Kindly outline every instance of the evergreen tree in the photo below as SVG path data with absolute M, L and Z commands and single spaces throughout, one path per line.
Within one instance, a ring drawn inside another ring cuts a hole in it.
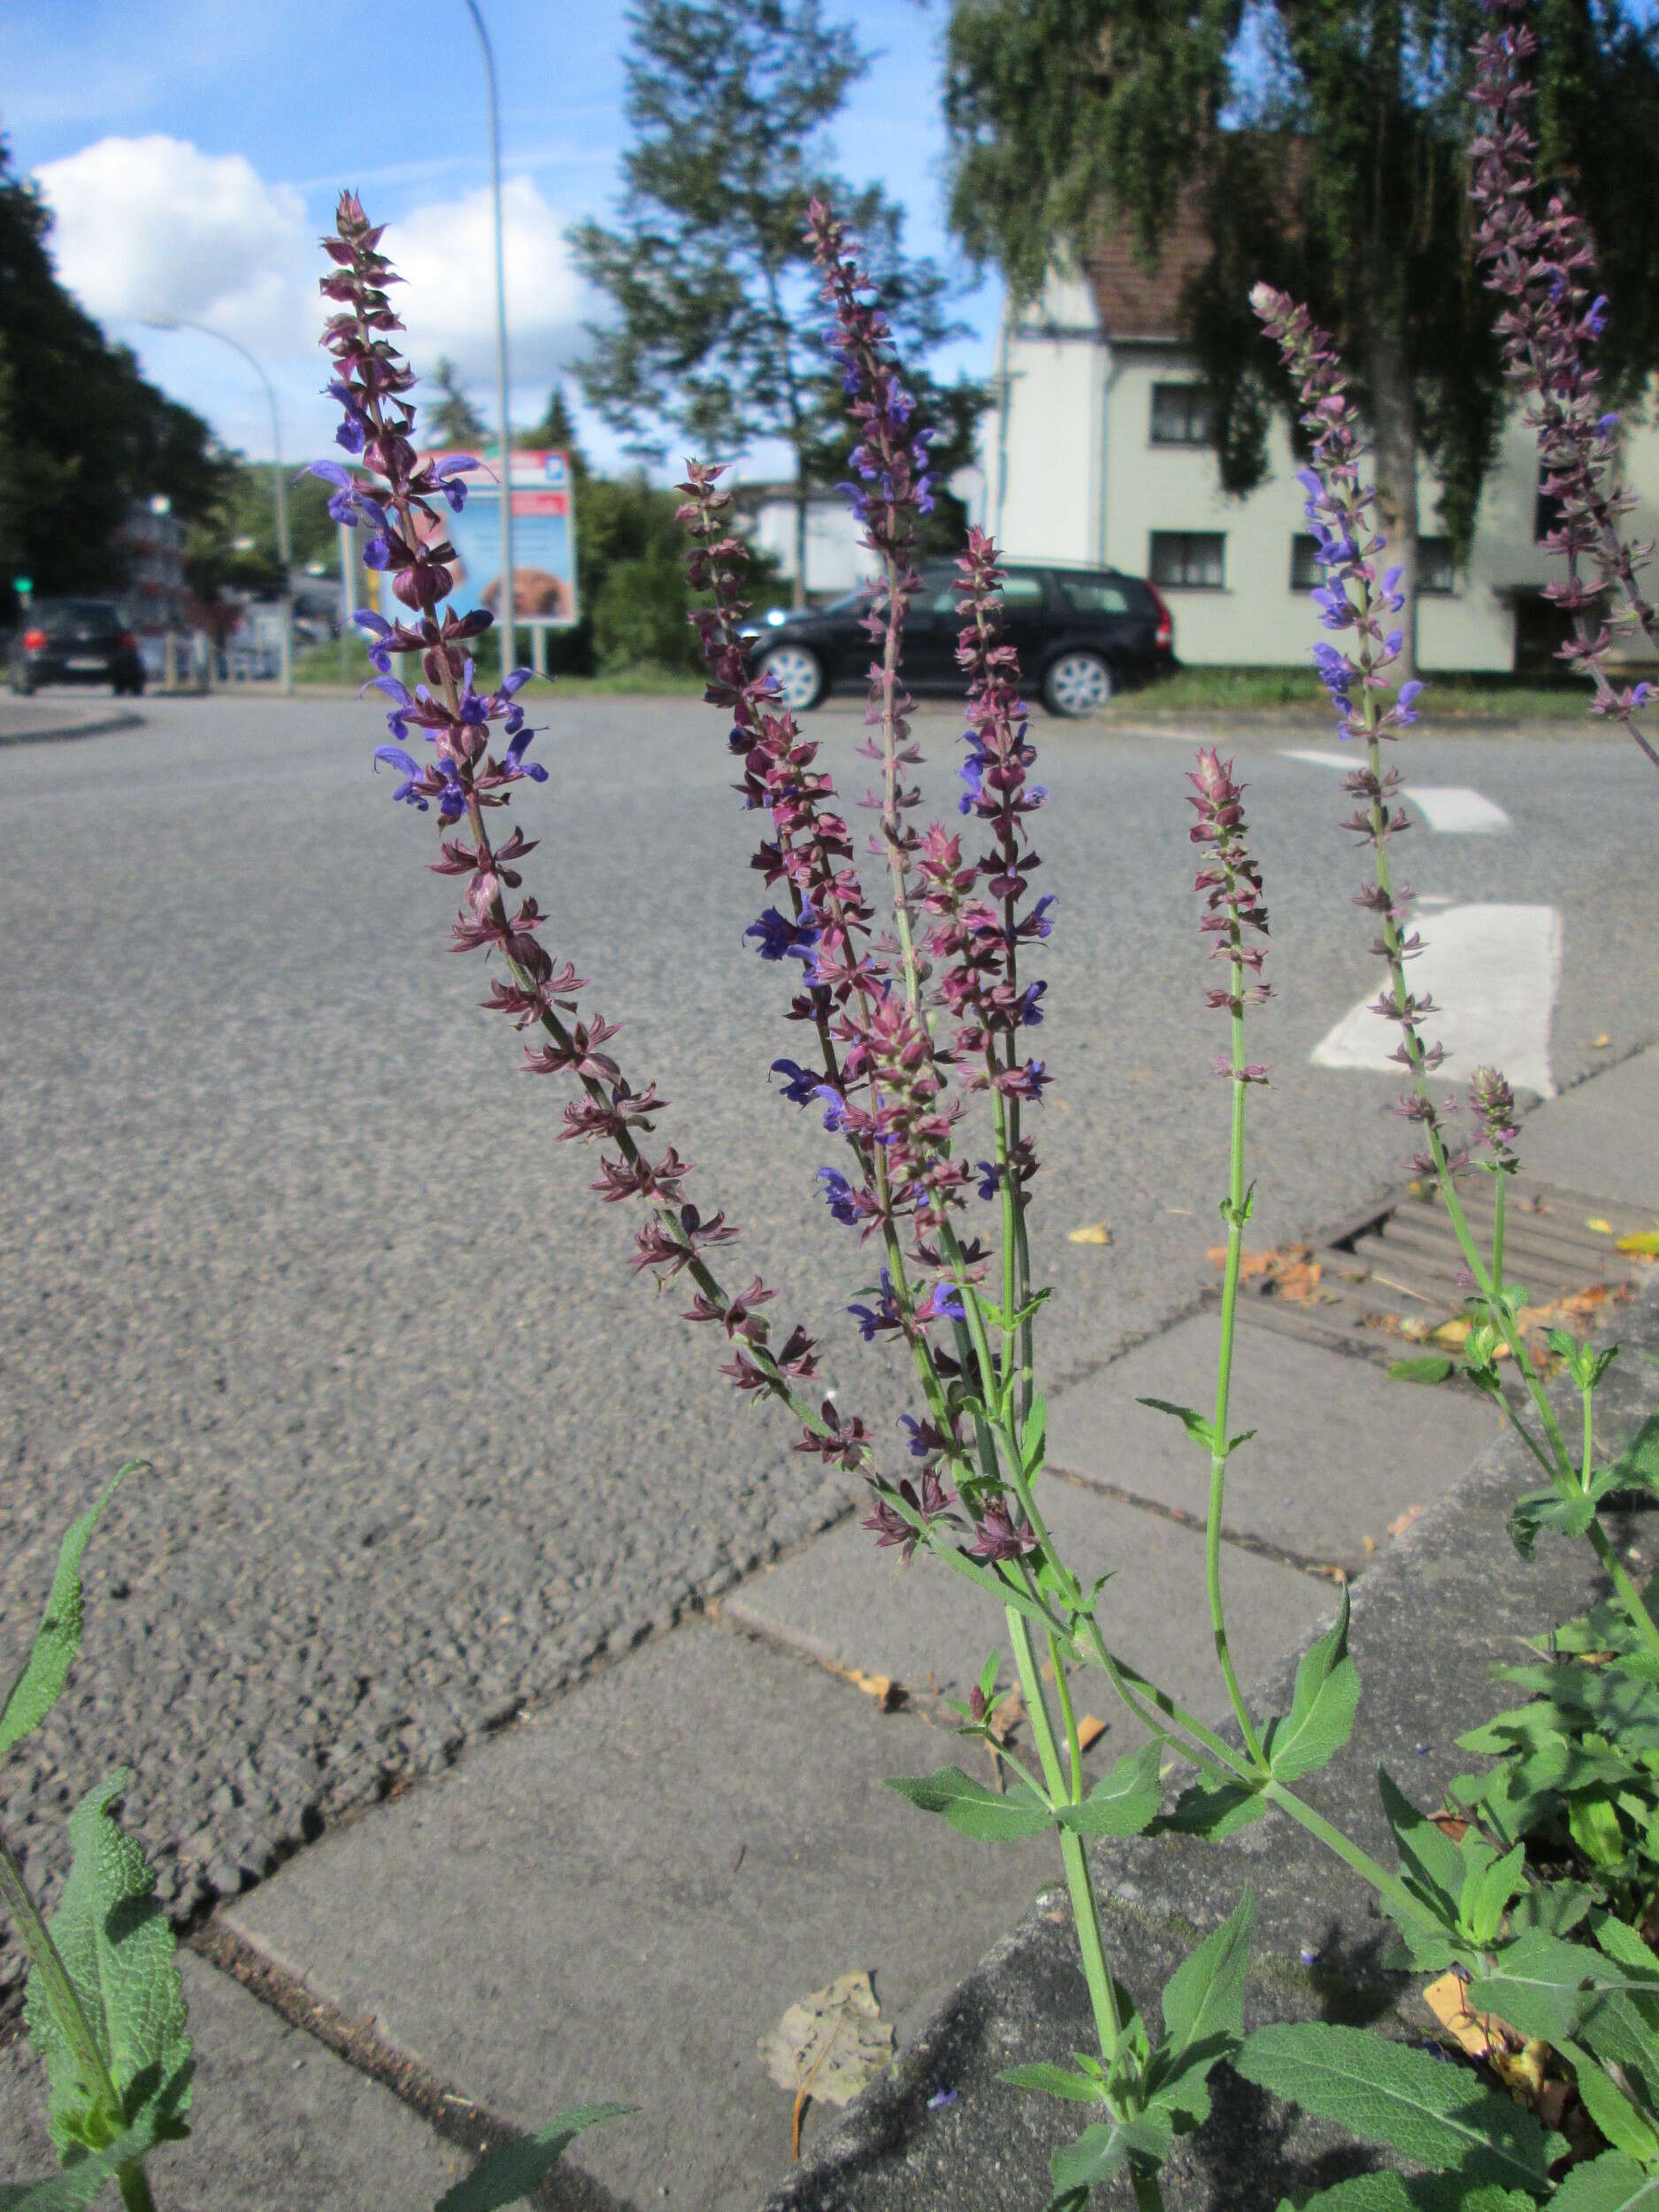
M 1433 461 L 1442 487 L 1440 520 L 1459 550 L 1465 550 L 1506 403 L 1489 300 L 1471 261 L 1466 197 L 1469 45 L 1481 21 L 1478 0 L 954 0 L 947 36 L 947 116 L 953 144 L 952 220 L 975 258 L 999 264 L 1017 303 L 1034 297 L 1050 265 L 1079 263 L 1102 223 L 1130 226 L 1144 259 L 1155 262 L 1179 195 L 1196 192 L 1209 223 L 1210 257 L 1187 288 L 1182 320 L 1216 397 L 1216 439 L 1225 485 L 1241 492 L 1261 480 L 1270 408 L 1286 396 L 1247 307 L 1250 283 L 1263 277 L 1304 298 L 1341 343 L 1374 431 L 1379 502 L 1397 558 L 1416 584 L 1418 456 Z M 1659 222 L 1649 184 L 1659 153 L 1659 32 L 1618 0 L 1539 0 L 1540 120 L 1548 172 L 1568 182 L 1599 236 L 1613 313 L 1602 357 L 1614 397 L 1630 398 L 1659 363 Z
M 562 450 L 567 455 L 572 477 L 580 483 L 588 476 L 586 458 L 578 442 L 574 424 L 561 383 L 557 379 L 550 388 L 546 406 L 539 421 L 520 434 L 525 444 L 532 449 Z
M 613 303 L 615 320 L 589 329 L 590 350 L 578 369 L 586 396 L 642 456 L 662 453 L 672 434 L 695 449 L 730 457 L 758 440 L 780 440 L 793 453 L 795 512 L 795 603 L 805 603 L 808 493 L 844 475 L 848 441 L 840 425 L 839 376 L 824 351 L 818 286 L 803 233 L 809 197 L 824 191 L 860 235 L 918 395 L 919 420 L 930 419 L 925 356 L 953 330 L 944 312 L 945 277 L 934 265 L 904 254 L 900 211 L 877 187 L 856 192 L 826 172 L 826 128 L 867 64 L 848 27 L 826 20 L 821 0 L 636 0 L 628 11 L 627 112 L 633 131 L 618 227 L 587 222 L 572 234 L 580 268 Z
M 457 450 L 480 450 L 491 435 L 484 420 L 466 394 L 455 363 L 441 355 L 429 379 L 425 380 L 421 413 L 439 446 Z

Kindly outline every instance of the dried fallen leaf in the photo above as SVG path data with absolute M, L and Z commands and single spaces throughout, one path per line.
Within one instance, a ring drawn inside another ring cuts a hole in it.
M 1086 1752 L 1107 1732 L 1107 1724 L 1093 1714 L 1085 1714 L 1079 1718 L 1077 1730 L 1079 1743 L 1081 1749 Z
M 1491 2060 L 1506 2049 L 1506 2031 L 1502 2024 L 1491 2016 L 1472 2013 L 1467 2004 L 1467 1983 L 1456 1970 L 1449 1970 L 1426 1986 L 1422 1994 L 1426 2006 L 1445 2030 L 1468 2055 L 1479 2060 Z
M 1323 1273 L 1321 1262 L 1310 1258 L 1294 1262 L 1271 1275 L 1269 1286 L 1275 1295 L 1294 1302 L 1305 1302 L 1310 1300 Z
M 1585 1224 L 1586 1228 L 1593 1232 L 1609 1235 L 1613 1233 L 1611 1223 L 1601 1217 L 1586 1217 Z
M 902 1685 L 886 1674 L 873 1674 L 854 1668 L 845 1670 L 845 1678 L 855 1686 L 876 1701 L 884 1711 L 894 1711 L 904 1702 L 905 1693 Z
M 758 2055 L 776 2085 L 795 2094 L 791 2156 L 799 2159 L 801 2119 L 809 2097 L 841 2108 L 883 2071 L 892 2057 L 894 2032 L 881 2018 L 869 1974 L 861 1970 L 845 1975 L 790 2007 L 777 2027 L 757 2040 Z
M 1024 1701 L 1021 1689 L 1016 1685 L 1002 1695 L 990 1708 L 987 1717 L 991 1733 L 1000 1741 L 1007 1741 L 1024 1717 Z
M 1460 1316 L 1450 1318 L 1433 1328 L 1431 1337 L 1435 1343 L 1453 1348 L 1459 1348 L 1464 1345 L 1470 1334 L 1471 1324 L 1469 1317 Z
M 1112 1242 L 1112 1233 L 1109 1225 L 1103 1220 L 1085 1225 L 1068 1233 L 1068 1241 L 1077 1244 L 1108 1246 Z
M 1386 1525 L 1389 1537 L 1397 1539 L 1404 1534 L 1407 1530 L 1425 1509 L 1423 1505 L 1414 1505 L 1408 1508 Z
M 1275 1265 L 1280 1255 L 1272 1250 L 1258 1251 L 1245 1250 L 1240 1253 L 1240 1280 L 1248 1281 L 1265 1274 Z M 1227 1246 L 1222 1245 L 1208 1248 L 1206 1256 L 1212 1265 L 1225 1266 L 1227 1256 Z
M 1601 1049 L 1608 1048 L 1611 1042 L 1610 1033 L 1602 1032 L 1591 1041 L 1591 1049 Z
M 1366 1534 L 1362 1540 L 1364 1551 L 1369 1555 L 1374 1554 L 1377 1548 L 1375 1539 Z

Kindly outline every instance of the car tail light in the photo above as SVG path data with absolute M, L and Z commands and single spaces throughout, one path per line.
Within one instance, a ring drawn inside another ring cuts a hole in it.
M 119 635 L 118 641 L 119 649 L 127 652 L 136 651 L 137 648 L 137 640 L 135 634 L 129 631 L 122 631 Z
M 1172 644 L 1173 626 L 1171 611 L 1156 588 L 1148 583 L 1146 588 L 1156 610 L 1157 620 L 1155 636 L 1155 649 L 1160 650 L 1168 649 Z
M 42 649 L 48 642 L 47 634 L 43 629 L 33 628 L 25 632 L 22 641 L 24 649 L 32 651 Z

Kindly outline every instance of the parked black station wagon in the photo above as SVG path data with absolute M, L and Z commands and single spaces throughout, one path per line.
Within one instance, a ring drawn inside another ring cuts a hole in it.
M 13 635 L 7 657 L 8 682 L 12 692 L 25 696 L 44 685 L 81 682 L 109 683 L 117 695 L 140 695 L 145 687 L 145 672 L 136 637 L 127 629 L 117 603 L 100 599 L 39 600 L 29 608 Z
M 1018 648 L 1024 680 L 1055 715 L 1082 716 L 1097 710 L 1118 689 L 1148 680 L 1173 664 L 1173 625 L 1168 608 L 1150 583 L 1117 572 L 1016 563 L 1007 567 L 1002 589 L 1004 637 Z M 866 588 L 821 608 L 795 613 L 775 608 L 750 627 L 757 664 L 775 676 L 786 703 L 797 713 L 817 706 L 835 684 L 864 687 L 872 655 L 870 637 L 860 623 L 870 597 Z M 922 584 L 905 617 L 904 678 L 912 692 L 960 692 L 964 685 L 955 658 L 959 624 L 955 564 L 936 562 L 922 569 Z

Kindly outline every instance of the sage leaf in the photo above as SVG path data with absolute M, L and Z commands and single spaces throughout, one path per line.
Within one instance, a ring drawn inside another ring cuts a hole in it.
M 1171 1813 L 1153 1824 L 1153 1832 L 1194 1834 L 1216 1842 L 1225 1839 L 1263 1817 L 1268 1807 L 1260 1788 L 1243 1783 L 1228 1782 L 1216 1785 L 1194 1784 L 1181 1793 Z
M 612 2117 L 625 2116 L 636 2108 L 617 2104 L 601 2103 L 571 2108 L 534 2131 L 502 2144 L 487 2154 L 472 2173 L 441 2197 L 433 2212 L 499 2212 L 499 2208 L 519 2203 L 540 2185 L 571 2143 L 586 2129 Z
M 1051 2063 L 1038 2062 L 1018 2066 L 1000 2072 L 997 2078 L 1003 2083 L 1034 2093 L 1071 2101 L 1100 2102 L 1103 2096 L 1103 2083 L 1082 2072 Z
M 1216 2063 L 1237 2049 L 1243 2034 L 1243 2001 L 1256 1909 L 1255 1893 L 1248 1885 L 1233 1913 L 1184 1960 L 1163 1990 L 1164 2038 L 1150 2063 L 1148 2085 L 1148 2103 L 1168 2110 L 1177 2121 L 1195 2126 L 1207 2116 L 1210 2104 L 1206 2078 Z
M 80 1648 L 83 1622 L 83 1601 L 80 1569 L 81 1558 L 95 1525 L 126 1475 L 144 1463 L 132 1462 L 119 1469 L 90 1509 L 73 1523 L 65 1536 L 45 1610 L 28 1656 L 0 1709 L 0 1757 L 38 1728 L 56 1702 Z
M 1297 1667 L 1290 1713 L 1268 1724 L 1263 1747 L 1276 1780 L 1287 1783 L 1322 1767 L 1347 1743 L 1353 1728 L 1360 1694 L 1359 1672 L 1346 1650 L 1350 1611 L 1346 1585 L 1341 1587 L 1339 1616 L 1334 1626 L 1310 1647 Z
M 1157 1410 L 1181 1421 L 1188 1434 L 1213 1454 L 1216 1448 L 1216 1437 L 1213 1424 L 1194 1409 L 1154 1397 L 1140 1397 L 1137 1402 L 1151 1409 Z
M 981 1840 L 1010 1840 L 1039 1833 L 1055 1824 L 1055 1815 L 1048 1804 L 1024 1782 L 1015 1784 L 1004 1796 L 952 1766 L 931 1777 L 888 1778 L 885 1783 L 922 1810 L 941 1814 L 951 1826 L 964 1835 Z
M 121 2105 L 121 2119 L 131 2128 L 158 2083 L 181 2082 L 177 2101 L 158 2117 L 158 2142 L 187 2134 L 181 2116 L 188 2109 L 190 2047 L 173 1929 L 154 1895 L 154 1876 L 139 1843 L 119 1827 L 114 1812 L 128 1778 L 119 1770 L 83 1798 L 69 1819 L 72 1865 L 56 1911 L 47 1924 Z M 90 2099 L 71 2038 L 53 2008 L 39 1972 L 31 1970 L 25 1995 L 25 2024 L 48 2076 L 50 2132 L 61 2155 L 78 2147 L 102 2149 L 108 2141 L 108 2118 Z
M 1616 2150 L 1571 2169 L 1550 2200 L 1553 2212 L 1659 2212 L 1659 2173 L 1648 2172 Z
M 1548 2192 L 1549 2162 L 1566 2147 L 1560 2138 L 1547 2135 L 1533 2114 L 1487 2089 L 1473 2070 L 1363 2030 L 1316 2024 L 1286 2024 L 1261 2028 L 1247 2040 L 1233 2064 L 1243 2077 L 1323 2117 L 1339 2120 L 1363 2139 L 1389 2147 L 1431 2169 L 1457 2166 L 1469 2179 Z
M 1090 1837 L 1125 1838 L 1143 1833 L 1156 1815 L 1161 1794 L 1161 1752 L 1156 1738 L 1118 1760 L 1079 1804 L 1064 1804 L 1056 1809 L 1059 1823 L 1074 1832 Z

